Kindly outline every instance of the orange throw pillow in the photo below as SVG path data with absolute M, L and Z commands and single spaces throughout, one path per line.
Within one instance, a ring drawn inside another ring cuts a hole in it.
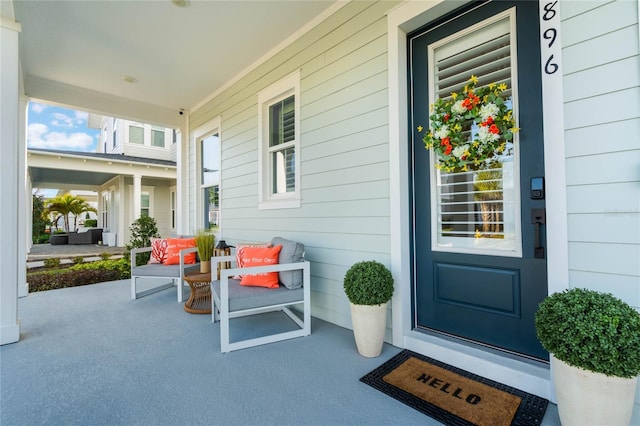
M 261 247 L 244 247 L 244 267 L 259 266 L 278 264 L 279 254 L 282 248 L 281 244 L 276 246 L 267 248 Z M 247 286 L 256 286 L 270 288 L 279 288 L 278 272 L 267 272 L 269 273 L 251 274 L 247 274 L 243 275 L 240 285 Z
M 166 258 L 164 262 L 165 265 L 180 264 L 180 250 L 187 248 L 196 247 L 195 238 L 167 238 Z M 194 264 L 196 261 L 196 252 L 185 254 L 185 264 Z
M 241 269 L 244 265 L 244 251 L 245 247 L 272 247 L 271 243 L 242 243 L 240 244 L 236 244 L 236 267 Z M 241 280 L 242 276 L 241 275 L 237 275 L 232 278 L 234 279 Z

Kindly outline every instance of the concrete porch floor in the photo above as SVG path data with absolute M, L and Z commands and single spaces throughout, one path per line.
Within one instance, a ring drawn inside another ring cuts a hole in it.
M 440 425 L 436 421 L 360 382 L 359 378 L 401 350 L 386 344 L 381 357 L 370 359 L 358 355 L 351 331 L 314 318 L 310 336 L 224 354 L 220 353 L 219 324 L 212 324 L 210 315 L 189 315 L 175 299 L 175 289 L 170 289 L 136 300 L 129 300 L 129 280 L 118 281 L 30 294 L 19 300 L 19 316 L 21 320 L 21 342 L 0 347 L 0 425 L 112 425 L 116 424 L 167 425 L 217 424 L 222 425 Z M 238 319 L 235 328 L 257 333 L 264 326 L 286 327 L 279 316 L 265 320 Z M 556 407 L 550 404 L 542 424 L 547 426 L 560 425 Z

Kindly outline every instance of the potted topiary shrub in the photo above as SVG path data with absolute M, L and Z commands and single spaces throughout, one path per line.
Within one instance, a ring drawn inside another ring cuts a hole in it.
M 198 253 L 200 260 L 200 273 L 206 273 L 211 271 L 210 266 L 212 256 L 213 258 L 215 243 L 215 235 L 207 230 L 198 230 L 195 234 L 195 241 Z
M 628 425 L 632 415 L 637 378 L 640 373 L 640 314 L 629 305 L 610 294 L 585 289 L 575 288 L 551 295 L 540 304 L 535 316 L 535 325 L 538 338 L 545 349 L 552 354 L 551 363 L 560 419 L 563 425 L 584 425 L 589 424 Z
M 353 328 L 358 352 L 365 357 L 377 357 L 381 352 L 384 340 L 386 325 L 386 317 L 387 305 L 393 294 L 394 284 L 391 272 L 382 264 L 376 261 L 362 261 L 352 265 L 345 275 L 344 280 L 344 290 L 350 302 Z

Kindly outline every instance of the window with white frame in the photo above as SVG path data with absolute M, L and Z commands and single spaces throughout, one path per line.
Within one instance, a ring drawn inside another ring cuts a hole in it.
M 144 144 L 144 129 L 142 126 L 134 125 L 130 125 L 129 128 L 129 143 L 138 144 Z
M 164 148 L 165 146 L 165 132 L 164 128 L 160 128 L 152 127 L 151 132 L 151 145 L 156 147 L 160 147 Z
M 150 215 L 150 197 L 149 193 L 145 192 L 141 193 L 141 209 L 140 216 L 144 216 L 149 217 Z
M 154 196 L 155 188 L 151 186 L 142 186 L 140 196 L 140 209 L 139 216 L 135 214 L 134 207 L 134 189 L 133 185 L 129 185 L 129 189 L 131 196 L 130 209 L 130 213 L 132 217 L 146 216 L 150 217 L 154 217 Z
M 438 231 L 432 234 L 432 250 L 508 256 L 521 256 L 520 213 L 518 137 L 516 133 L 513 142 L 506 142 L 504 151 L 485 164 L 462 171 L 449 171 L 435 168 L 436 159 L 433 154 L 432 180 L 432 228 Z M 514 11 L 510 10 L 457 33 L 429 46 L 430 81 L 432 85 L 430 103 L 439 98 L 451 97 L 451 93 L 459 91 L 466 83 L 470 75 L 475 75 L 485 84 L 504 84 L 508 88 L 506 105 L 517 114 L 517 90 L 513 87 L 517 79 L 514 33 L 512 25 L 515 20 Z M 471 138 L 479 129 L 470 119 L 463 127 L 464 132 Z
M 259 194 L 260 208 L 289 208 L 300 207 L 300 77 L 299 72 L 295 72 L 259 93 L 258 97 L 259 117 L 259 177 L 260 181 Z

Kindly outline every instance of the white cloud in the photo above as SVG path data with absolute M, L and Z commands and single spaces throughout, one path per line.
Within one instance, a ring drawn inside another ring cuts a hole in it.
M 29 124 L 27 131 L 27 141 L 29 145 L 32 141 L 36 141 L 42 139 L 42 136 L 48 132 L 48 128 L 45 124 L 38 123 Z
M 79 121 L 63 113 L 56 113 L 52 114 L 53 120 L 50 122 L 53 126 L 69 128 L 74 128 Z
M 39 114 L 47 108 L 47 105 L 38 103 L 36 102 L 32 102 L 30 103 L 31 111 L 32 111 Z
M 86 133 L 79 132 L 75 133 L 50 132 L 47 126 L 41 123 L 33 123 L 28 126 L 27 133 L 27 145 L 31 148 L 37 148 L 54 149 L 78 151 L 90 151 L 94 141 L 92 136 Z

